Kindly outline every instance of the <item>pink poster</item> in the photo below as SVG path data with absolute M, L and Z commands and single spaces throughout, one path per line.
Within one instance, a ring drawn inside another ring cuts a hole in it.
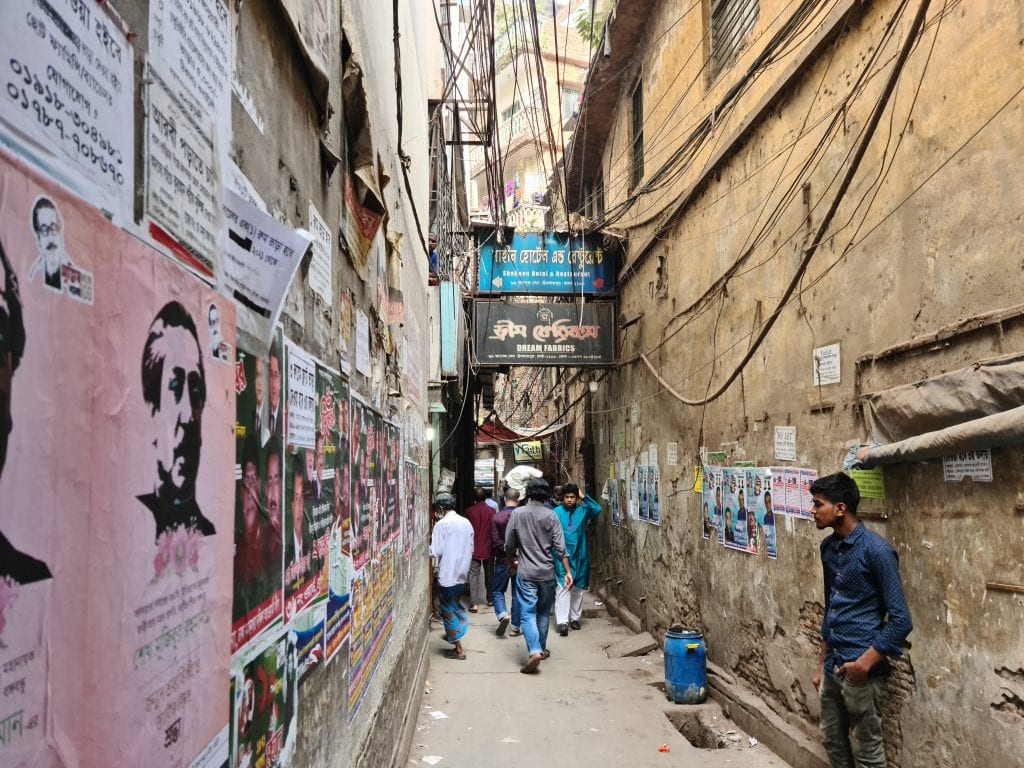
M 234 493 L 234 305 L 137 240 L 111 225 L 100 213 L 0 153 L 0 486 L 0 707 L 0 763 L 4 765 L 189 765 L 229 721 L 228 676 Z M 110 723 L 117 723 L 118 739 L 109 738 Z

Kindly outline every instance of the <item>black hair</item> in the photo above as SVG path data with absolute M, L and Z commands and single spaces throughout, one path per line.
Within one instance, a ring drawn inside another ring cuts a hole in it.
M 17 278 L 3 248 L 0 243 L 0 262 L 4 269 L 4 283 L 0 286 L 7 308 L 0 308 L 0 354 L 9 353 L 11 357 L 12 372 L 17 370 L 23 357 L 26 341 L 26 335 L 22 312 L 22 308 Z
M 562 486 L 562 492 L 563 496 L 571 494 L 574 495 L 579 496 L 579 486 L 574 483 L 569 483 Z
M 843 503 L 846 507 L 848 513 L 855 515 L 860 501 L 860 492 L 854 480 L 847 474 L 841 472 L 820 477 L 812 482 L 809 489 L 812 496 L 817 495 L 824 496 L 831 504 Z
M 40 197 L 35 203 L 32 210 L 32 220 L 33 230 L 38 233 L 39 229 L 38 212 L 43 209 L 52 209 L 59 215 L 55 204 L 48 197 Z
M 184 328 L 189 332 L 200 350 L 198 335 L 194 321 L 186 308 L 178 301 L 171 301 L 164 305 L 151 323 L 143 352 L 141 374 L 144 401 L 151 407 L 151 413 L 155 413 L 161 406 L 162 383 L 164 358 L 162 354 L 154 352 L 154 346 L 169 328 Z M 204 384 L 200 402 L 205 403 L 205 373 L 202 354 L 198 354 L 198 369 Z
M 526 497 L 531 500 L 542 502 L 547 501 L 551 495 L 550 485 L 542 478 L 534 478 L 529 481 L 526 487 Z
M 243 446 L 242 465 L 243 475 L 246 464 L 252 463 L 258 474 L 260 473 L 259 456 L 259 443 L 255 433 L 250 433 L 246 438 Z

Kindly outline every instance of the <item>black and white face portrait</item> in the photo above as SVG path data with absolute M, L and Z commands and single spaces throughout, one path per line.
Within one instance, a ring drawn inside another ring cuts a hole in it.
M 35 235 L 37 248 L 43 263 L 44 270 L 48 281 L 59 278 L 61 266 L 66 262 L 63 232 L 63 222 L 54 203 L 47 198 L 42 197 L 34 204 L 32 216 L 32 224 Z
M 223 339 L 221 331 L 220 312 L 216 304 L 210 304 L 208 311 L 208 318 L 210 345 L 211 353 L 214 358 L 220 358 L 222 354 Z
M 150 406 L 151 426 L 156 453 L 157 495 L 164 499 L 185 500 L 194 497 L 202 438 L 202 414 L 206 398 L 206 382 L 202 356 L 194 322 L 185 307 L 177 302 L 169 302 L 160 312 L 151 324 L 143 356 L 142 375 L 145 401 Z

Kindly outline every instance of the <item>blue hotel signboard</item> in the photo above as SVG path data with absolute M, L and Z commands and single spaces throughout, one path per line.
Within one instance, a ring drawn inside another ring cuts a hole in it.
M 498 244 L 492 229 L 486 238 L 482 237 L 479 248 L 478 289 L 481 294 L 591 294 L 610 294 L 615 289 L 615 258 L 603 249 L 601 235 L 579 235 L 572 237 L 565 233 L 528 233 L 515 235 L 510 243 Z

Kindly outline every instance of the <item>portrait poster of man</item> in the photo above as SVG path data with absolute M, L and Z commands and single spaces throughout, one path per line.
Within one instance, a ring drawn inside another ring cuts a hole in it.
M 285 623 L 289 622 L 321 593 L 321 578 L 325 557 L 317 557 L 313 528 L 313 508 L 315 501 L 307 495 L 307 455 L 312 449 L 290 448 L 287 454 L 284 490 L 285 500 L 284 551 L 285 555 L 284 574 L 284 607 Z
M 370 506 L 374 532 L 372 553 L 375 558 L 390 537 L 390 529 L 385 529 L 384 509 L 386 489 L 384 485 L 384 421 L 381 415 L 371 409 L 367 415 L 367 471 L 370 481 Z
M 321 368 L 323 393 L 331 391 L 335 418 L 335 428 L 330 432 L 328 444 L 332 448 L 328 461 L 332 466 L 332 509 L 330 529 L 328 591 L 325 648 L 326 661 L 331 662 L 349 636 L 351 607 L 350 596 L 351 554 L 350 549 L 351 520 L 350 515 L 350 472 L 351 456 L 349 443 L 350 421 L 349 391 L 347 382 L 339 376 Z M 321 397 L 321 408 L 327 409 Z
M 373 486 L 374 479 L 371 470 L 370 447 L 373 412 L 353 392 L 350 397 L 351 428 L 349 441 L 351 461 L 350 467 L 351 477 L 351 555 L 353 571 L 357 571 L 363 568 L 371 557 L 374 539 Z
M 405 460 L 403 470 L 403 516 L 402 531 L 403 553 L 404 559 L 408 560 L 416 543 L 416 525 L 418 504 L 421 496 L 419 487 L 421 482 L 421 474 L 418 466 L 414 461 Z
M 248 654 L 250 658 L 232 678 L 233 714 L 231 722 L 233 766 L 264 766 L 268 768 L 282 768 L 287 765 L 289 736 L 293 744 L 297 727 L 296 695 L 297 683 L 294 672 L 297 664 L 297 653 L 286 637 L 270 638 L 256 654 Z
M 385 536 L 384 545 L 397 541 L 401 531 L 401 520 L 399 507 L 400 483 L 401 434 L 398 426 L 390 422 L 382 422 L 384 438 L 380 451 L 382 469 L 381 473 L 383 489 L 383 515 Z
M 232 304 L 81 202 L 0 152 L 0 537 L 0 663 L 4 668 L 5 696 L 0 697 L 0 765 L 58 764 L 54 745 L 74 743 L 80 765 L 187 765 L 218 735 L 230 717 L 225 681 L 231 660 L 225 638 L 230 629 L 233 475 L 232 436 L 222 425 L 232 421 L 236 406 L 231 366 L 212 365 L 206 318 L 211 303 L 219 307 L 222 338 L 234 344 L 236 315 Z M 43 197 L 59 211 L 62 246 L 93 279 L 91 302 L 74 300 L 27 274 L 40 254 L 31 211 Z M 46 460 L 57 445 L 75 446 L 81 458 L 62 467 L 57 478 Z M 116 721 L 121 735 L 115 740 L 99 737 Z M 84 593 L 117 597 L 92 601 Z
M 231 649 L 234 654 L 283 615 L 283 528 L 282 509 L 284 469 L 283 444 L 279 432 L 275 437 L 265 425 L 268 360 L 238 349 L 235 366 L 236 422 L 235 428 L 236 486 L 234 535 L 235 539 Z M 274 343 L 280 346 L 280 330 Z

